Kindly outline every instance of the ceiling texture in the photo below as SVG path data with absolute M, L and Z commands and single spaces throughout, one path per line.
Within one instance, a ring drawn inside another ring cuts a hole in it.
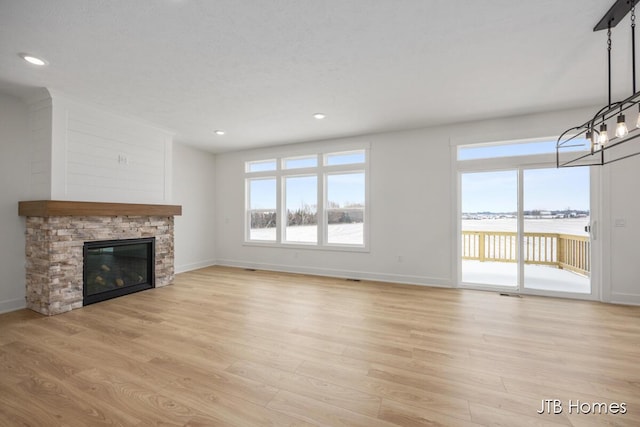
M 23 97 L 35 88 L 44 87 L 117 113 L 142 120 L 175 132 L 175 141 L 218 152 L 524 114 L 607 103 L 606 33 L 591 30 L 612 4 L 613 0 L 103 0 L 0 0 L 0 92 Z M 614 100 L 632 94 L 629 16 L 613 32 Z M 47 59 L 49 66 L 37 68 L 18 57 L 22 51 Z M 323 121 L 311 117 L 319 111 L 328 115 Z M 213 133 L 219 128 L 227 132 L 222 137 Z

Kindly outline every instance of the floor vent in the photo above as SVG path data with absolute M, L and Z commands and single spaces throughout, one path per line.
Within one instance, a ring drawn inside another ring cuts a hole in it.
M 257 269 L 250 268 L 246 268 L 243 270 L 251 272 L 255 272 L 256 270 Z
M 354 282 L 358 282 L 362 281 L 360 279 L 348 278 L 345 280 Z
M 499 293 L 500 296 L 512 297 L 521 298 L 521 295 L 517 294 L 507 293 Z

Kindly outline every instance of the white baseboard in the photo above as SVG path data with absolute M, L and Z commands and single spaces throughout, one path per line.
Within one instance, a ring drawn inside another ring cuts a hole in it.
M 182 265 L 176 265 L 174 269 L 176 274 L 194 270 L 207 267 L 212 266 L 217 264 L 215 260 L 206 260 L 204 261 L 200 261 L 195 263 L 191 263 Z
M 22 298 L 12 299 L 10 300 L 0 301 L 0 314 L 8 312 L 15 311 L 26 308 L 26 301 L 24 297 Z
M 609 302 L 617 304 L 630 305 L 640 305 L 640 295 L 634 294 L 619 293 L 611 292 L 610 298 Z
M 218 259 L 216 265 L 272 271 L 322 276 L 355 279 L 415 285 L 439 287 L 452 287 L 450 279 L 408 275 L 367 272 L 337 269 L 271 264 L 232 260 Z

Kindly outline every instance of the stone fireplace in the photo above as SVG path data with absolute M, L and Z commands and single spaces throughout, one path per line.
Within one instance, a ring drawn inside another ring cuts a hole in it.
M 155 263 L 152 276 L 155 280 L 154 287 L 169 285 L 174 279 L 174 215 L 181 215 L 181 206 L 59 201 L 29 201 L 19 203 L 19 214 L 26 217 L 26 293 L 27 307 L 45 315 L 59 314 L 83 306 L 84 262 L 84 247 L 86 242 L 154 238 Z

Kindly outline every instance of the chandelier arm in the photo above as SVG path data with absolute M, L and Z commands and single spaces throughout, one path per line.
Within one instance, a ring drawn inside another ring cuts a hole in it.
M 611 107 L 611 94 L 612 90 L 611 88 L 612 84 L 611 83 L 611 44 L 612 46 L 611 37 L 611 27 L 609 26 L 607 33 L 607 48 L 608 70 L 608 104 L 610 109 Z
M 620 107 L 624 104 L 626 100 L 624 101 L 616 101 L 612 103 L 611 102 L 600 109 L 593 117 L 593 118 L 581 126 L 586 126 L 588 125 L 592 127 L 595 125 L 600 116 L 605 117 L 607 113 Z
M 575 138 L 578 134 L 573 136 L 565 141 L 562 141 L 563 137 L 569 133 L 575 130 L 579 130 L 582 129 L 582 126 L 576 126 L 565 131 L 558 137 L 556 146 L 557 148 L 561 148 L 565 145 L 563 144 L 566 143 L 570 141 Z
M 592 156 L 592 153 L 588 152 L 588 153 L 581 155 L 578 157 L 567 161 L 563 163 L 559 163 L 558 167 L 564 167 L 572 164 L 577 162 L 581 160 Z M 582 165 L 574 165 L 577 166 L 584 166 Z
M 640 151 L 635 153 L 630 154 L 614 159 L 608 161 L 602 164 L 610 164 L 615 162 L 633 157 L 640 155 Z
M 592 119 L 588 121 L 581 125 L 570 128 L 564 131 L 558 138 L 556 144 L 558 148 L 563 148 L 564 144 L 574 139 L 585 131 L 590 130 L 599 135 L 599 131 L 595 128 L 597 121 L 603 113 L 605 114 L 613 108 L 617 108 L 622 106 L 626 101 L 616 101 L 611 104 L 611 108 L 609 105 L 603 107 L 594 115 Z M 572 136 L 564 141 L 562 140 L 565 136 L 573 131 L 580 130 L 582 129 L 582 131 Z M 639 101 L 635 103 L 640 103 Z
M 632 85 L 633 93 L 636 94 L 636 65 L 635 42 L 635 6 L 632 6 L 631 11 L 631 19 L 632 53 Z

